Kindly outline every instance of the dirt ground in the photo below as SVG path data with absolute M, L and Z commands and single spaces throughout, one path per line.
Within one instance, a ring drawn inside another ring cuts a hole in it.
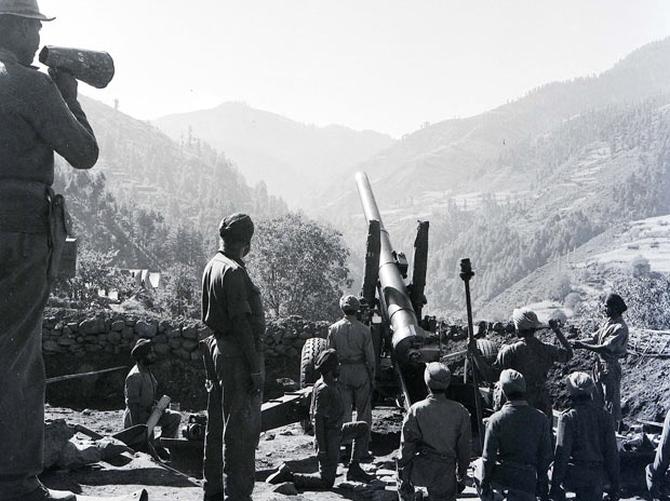
M 309 500 L 328 501 L 346 500 L 387 501 L 397 500 L 394 477 L 394 459 L 398 443 L 402 416 L 399 410 L 391 408 L 375 409 L 374 416 L 373 437 L 371 447 L 375 457 L 374 463 L 363 465 L 368 472 L 375 474 L 377 479 L 369 486 L 345 481 L 345 468 L 341 467 L 335 487 L 328 492 L 307 492 L 290 497 L 273 491 L 273 487 L 264 482 L 265 478 L 282 463 L 286 462 L 296 471 L 316 471 L 316 461 L 312 446 L 312 437 L 305 435 L 299 425 L 295 424 L 267 432 L 262 435 L 256 457 L 257 480 L 254 495 L 255 501 L 305 501 Z M 202 499 L 198 465 L 180 466 L 188 474 L 180 474 L 166 470 L 144 453 L 127 453 L 110 463 L 99 463 L 74 471 L 49 471 L 42 476 L 43 480 L 50 488 L 70 490 L 81 496 L 117 496 L 131 493 L 144 487 L 148 492 L 151 500 L 198 501 Z M 65 419 L 72 424 L 81 424 L 103 435 L 119 431 L 122 421 L 122 411 L 73 410 L 47 406 L 46 419 Z M 477 499 L 473 487 L 468 487 L 460 499 Z M 630 496 L 622 499 L 639 500 L 643 498 Z

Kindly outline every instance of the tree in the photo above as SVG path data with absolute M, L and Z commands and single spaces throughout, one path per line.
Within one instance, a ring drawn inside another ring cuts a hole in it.
M 73 278 L 56 280 L 52 293 L 57 296 L 65 296 L 71 299 L 89 303 L 98 301 L 100 289 L 108 294 L 112 291 L 117 291 L 120 297 L 130 294 L 134 287 L 134 282 L 128 275 L 124 275 L 112 265 L 118 251 L 100 252 L 84 247 L 79 250 L 77 261 L 77 272 Z
M 338 315 L 338 301 L 344 288 L 350 286 L 352 281 L 349 277 L 349 270 L 346 263 L 350 253 L 344 242 L 341 234 L 333 229 L 306 218 L 300 214 L 290 213 L 286 215 L 262 222 L 258 225 L 249 260 L 252 277 L 261 290 L 268 313 L 272 316 L 298 315 L 313 319 L 331 319 Z
M 200 308 L 200 278 L 199 271 L 193 267 L 183 264 L 176 264 L 167 269 L 162 272 L 160 288 L 154 294 L 155 301 L 154 305 L 162 312 L 168 313 L 173 316 L 181 316 L 195 318 L 199 318 Z

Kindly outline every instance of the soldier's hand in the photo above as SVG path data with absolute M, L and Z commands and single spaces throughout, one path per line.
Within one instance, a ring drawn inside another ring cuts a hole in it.
M 251 382 L 250 385 L 250 394 L 260 394 L 263 388 L 264 380 L 263 376 L 261 372 L 251 373 L 250 378 Z
M 72 74 L 64 71 L 53 68 L 49 68 L 48 73 L 58 88 L 65 101 L 77 98 L 78 90 L 78 83 Z

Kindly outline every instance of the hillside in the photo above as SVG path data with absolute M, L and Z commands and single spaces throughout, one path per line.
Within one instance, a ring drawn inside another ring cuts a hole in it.
M 509 154 L 509 150 L 530 140 L 541 141 L 542 136 L 564 123 L 590 111 L 642 101 L 670 91 L 670 68 L 667 64 L 670 53 L 670 38 L 644 46 L 633 52 L 609 70 L 601 74 L 565 82 L 550 83 L 530 92 L 525 96 L 488 112 L 468 118 L 447 120 L 421 129 L 409 135 L 354 168 L 366 171 L 375 183 L 378 195 L 398 198 L 400 192 L 418 198 L 430 191 L 450 196 L 472 192 L 502 192 L 529 189 L 534 172 L 519 168 Z M 337 205 L 345 205 L 351 201 L 346 175 L 339 194 L 346 199 Z
M 199 248 L 215 245 L 216 229 L 222 216 L 233 211 L 247 211 L 259 217 L 286 212 L 286 205 L 282 200 L 267 193 L 264 186 L 249 187 L 245 179 L 229 161 L 197 138 L 182 144 L 177 143 L 148 123 L 140 121 L 93 100 L 82 97 L 82 104 L 96 133 L 100 147 L 100 159 L 92 171 L 75 173 L 60 160 L 57 187 L 66 194 L 80 241 L 100 251 L 119 250 L 117 264 L 126 266 L 159 268 L 175 261 L 194 265 L 201 257 Z
M 617 223 L 670 213 L 670 71 L 664 62 L 670 58 L 670 39 L 638 49 L 610 70 L 598 76 L 544 86 L 525 97 L 480 116 L 440 123 L 412 134 L 359 167 L 368 172 L 391 237 L 398 250 L 411 251 L 416 218 L 432 221 L 428 289 L 429 311 L 442 314 L 463 310 L 462 285 L 457 276 L 459 258 L 470 257 L 478 272 L 474 296 L 479 305 L 499 295 L 528 274 L 581 245 Z M 346 177 L 335 201 L 324 208 L 323 216 L 342 226 L 355 252 L 362 252 L 365 232 L 352 175 Z
M 212 109 L 167 116 L 156 120 L 155 124 L 176 141 L 187 142 L 192 134 L 197 136 L 228 156 L 251 183 L 265 182 L 269 191 L 283 197 L 291 206 L 307 208 L 315 189 L 325 189 L 331 179 L 393 143 L 393 139 L 389 136 L 371 131 L 357 131 L 338 125 L 319 127 L 299 123 L 274 113 L 258 110 L 241 103 L 230 102 Z

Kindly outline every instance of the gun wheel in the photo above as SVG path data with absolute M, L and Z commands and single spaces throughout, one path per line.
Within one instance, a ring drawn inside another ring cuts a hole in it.
M 320 354 L 327 349 L 327 340 L 322 338 L 308 338 L 304 344 L 301 352 L 300 371 L 300 387 L 304 388 L 315 383 L 319 376 L 315 368 L 315 363 Z M 309 419 L 301 421 L 301 425 L 306 434 L 312 431 L 311 421 Z

